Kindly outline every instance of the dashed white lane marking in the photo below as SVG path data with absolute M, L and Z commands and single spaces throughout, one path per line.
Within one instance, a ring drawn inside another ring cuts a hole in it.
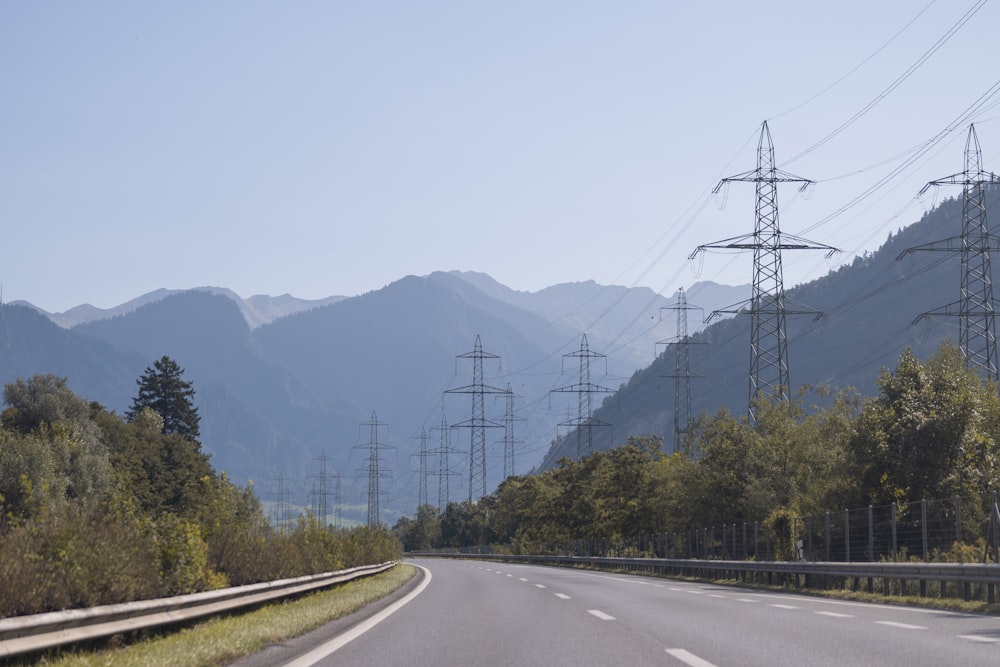
M 977 635 L 958 635 L 959 638 L 982 643 L 1000 643 L 1000 639 L 993 637 L 989 637 Z
M 704 594 L 704 591 L 698 590 L 689 590 L 685 592 L 687 592 L 691 594 L 702 595 Z
M 928 628 L 924 626 L 915 625 L 892 621 L 875 621 L 876 624 L 879 624 L 902 629 L 915 630 L 924 630 Z
M 799 607 L 790 605 L 778 604 L 771 604 L 770 606 L 774 608 L 792 610 L 799 609 Z
M 523 577 L 519 577 L 519 580 L 522 582 L 527 582 L 528 580 L 528 579 Z
M 567 600 L 571 599 L 570 596 L 562 593 L 555 593 L 554 595 L 558 598 L 565 600 Z
M 599 610 L 595 609 L 587 610 L 590 614 L 602 620 L 616 620 L 614 617 Z
M 677 587 L 669 587 L 669 590 L 676 592 L 683 592 L 688 589 L 686 589 Z
M 513 578 L 515 576 L 512 574 L 507 574 L 506 576 L 509 578 Z
M 666 653 L 686 664 L 692 667 L 715 667 L 715 665 L 695 655 L 684 649 L 666 649 Z
M 546 587 L 545 585 L 536 583 L 535 586 L 536 587 L 541 589 L 545 589 Z
M 737 601 L 742 602 L 750 603 L 754 603 L 758 602 L 757 600 L 746 598 L 737 598 Z
M 727 597 L 726 596 L 718 594 L 710 594 L 709 597 L 714 598 L 720 599 L 724 599 Z
M 854 616 L 850 614 L 846 614 L 842 613 L 827 611 L 815 611 L 814 614 L 820 615 L 837 618 L 853 618 Z

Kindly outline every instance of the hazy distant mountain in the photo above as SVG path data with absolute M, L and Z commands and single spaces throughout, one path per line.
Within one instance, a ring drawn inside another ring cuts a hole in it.
M 89 304 L 80 305 L 61 313 L 50 313 L 25 301 L 14 301 L 15 305 L 26 305 L 42 313 L 62 328 L 71 328 L 77 325 L 113 317 L 131 312 L 147 304 L 155 302 L 175 294 L 190 291 L 200 291 L 224 296 L 236 303 L 249 326 L 255 328 L 278 318 L 336 302 L 344 298 L 340 296 L 332 296 L 316 300 L 299 299 L 287 294 L 275 297 L 264 295 L 257 295 L 244 299 L 229 289 L 205 286 L 188 290 L 173 290 L 162 288 L 146 294 L 109 309 L 101 309 Z
M 877 392 L 876 379 L 881 368 L 894 368 L 900 353 L 909 346 L 920 359 L 934 354 L 942 340 L 959 341 L 958 317 L 924 318 L 916 328 L 910 322 L 923 313 L 960 300 L 960 256 L 956 253 L 909 253 L 898 263 L 895 258 L 908 249 L 962 234 L 962 201 L 951 199 L 922 217 L 920 221 L 890 236 L 881 249 L 808 283 L 785 290 L 790 310 L 814 309 L 825 314 L 822 319 L 790 315 L 787 319 L 790 378 L 793 392 L 805 385 L 827 385 L 834 388 L 853 387 L 869 397 Z M 735 415 L 746 415 L 749 392 L 750 345 L 750 316 L 743 315 L 715 324 L 694 337 L 688 348 L 691 372 L 701 378 L 691 381 L 691 403 L 694 416 L 726 407 Z M 594 448 L 600 450 L 624 441 L 628 435 L 662 435 L 669 450 L 673 445 L 674 402 L 676 346 L 671 345 L 650 365 L 634 376 L 614 398 L 594 413 L 594 418 L 614 425 L 612 429 L 593 429 Z M 575 438 L 557 442 L 545 455 L 543 467 L 554 465 L 560 457 L 573 453 Z M 990 211 L 998 210 L 1000 191 L 991 192 Z
M 633 435 L 660 434 L 672 445 L 675 343 L 676 325 L 673 294 L 585 282 L 557 285 L 534 293 L 511 290 L 482 273 L 440 272 L 421 277 L 409 276 L 361 296 L 308 302 L 287 296 L 241 299 L 226 289 L 159 290 L 105 312 L 84 307 L 61 314 L 77 324 L 66 330 L 31 308 L 7 305 L 0 309 L 0 379 L 7 381 L 41 372 L 66 376 L 75 392 L 121 412 L 130 404 L 141 371 L 164 354 L 176 359 L 195 386 L 205 448 L 215 465 L 241 483 L 253 479 L 262 498 L 273 498 L 280 483 L 288 501 L 307 507 L 319 457 L 326 454 L 328 470 L 342 475 L 342 504 L 356 506 L 364 497 L 371 417 L 378 417 L 386 521 L 415 507 L 419 488 L 416 456 L 422 444 L 431 452 L 445 444 L 461 452 L 448 461 L 451 500 L 466 499 L 473 392 L 473 346 L 480 337 L 487 440 L 487 488 L 493 490 L 504 467 L 502 439 L 507 385 L 515 396 L 516 472 L 521 473 L 576 453 L 570 425 L 578 417 L 579 395 L 555 391 L 581 382 L 580 344 L 585 333 L 591 351 L 608 357 L 590 369 L 590 382 L 616 392 L 594 396 L 595 418 L 613 426 L 593 431 L 595 449 L 605 449 Z M 960 233 L 961 205 L 952 199 L 889 239 L 881 249 L 810 283 L 786 290 L 788 298 L 827 313 L 821 321 L 790 315 L 788 322 L 792 388 L 808 383 L 853 386 L 870 395 L 880 366 L 892 367 L 905 345 L 926 358 L 944 337 L 957 338 L 957 322 L 938 322 L 918 339 L 909 324 L 916 315 L 959 298 L 958 257 L 916 257 L 909 278 L 901 279 L 893 259 L 906 248 Z M 689 313 L 691 371 L 694 414 L 726 407 L 736 414 L 745 414 L 748 389 L 749 317 L 741 316 L 718 322 L 699 332 L 701 318 Z M 686 290 L 688 303 L 709 312 L 741 302 L 749 288 L 697 283 Z M 428 479 L 429 501 L 436 502 L 437 476 Z M 449 425 L 446 442 L 438 428 L 443 417 Z M 431 457 L 431 474 L 440 472 L 437 457 Z
M 677 304 L 677 294 L 661 295 L 646 287 L 632 288 L 600 285 L 593 281 L 560 284 L 534 292 L 513 291 L 483 273 L 453 271 L 448 273 L 434 273 L 428 277 L 461 291 L 459 280 L 475 293 L 481 293 L 539 315 L 565 337 L 576 340 L 586 333 L 592 350 L 607 355 L 611 374 L 625 379 L 638 369 L 647 366 L 662 349 L 661 342 L 673 340 L 676 335 L 676 312 L 668 308 Z M 689 307 L 703 309 L 688 314 L 688 333 L 692 334 L 704 328 L 704 319 L 712 312 L 748 298 L 750 294 L 750 285 L 730 286 L 707 281 L 696 283 L 685 291 Z

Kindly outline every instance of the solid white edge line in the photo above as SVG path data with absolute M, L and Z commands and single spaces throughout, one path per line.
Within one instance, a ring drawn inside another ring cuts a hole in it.
M 684 649 L 665 649 L 666 653 L 692 667 L 715 667 L 715 665 L 695 655 Z
M 430 571 L 424 566 L 410 564 L 424 571 L 425 579 L 416 588 L 404 597 L 371 617 L 359 623 L 342 634 L 290 662 L 285 663 L 284 667 L 310 667 L 328 656 L 374 627 L 418 596 L 429 584 L 432 578 Z
M 599 619 L 607 621 L 616 620 L 616 618 L 600 610 L 594 609 L 589 609 L 587 612 Z

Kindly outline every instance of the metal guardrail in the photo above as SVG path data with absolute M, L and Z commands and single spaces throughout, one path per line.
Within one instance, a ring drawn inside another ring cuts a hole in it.
M 0 658 L 47 649 L 152 627 L 168 625 L 243 608 L 345 582 L 386 571 L 397 563 L 393 562 L 357 567 L 339 571 L 164 598 L 0 619 Z
M 887 593 L 889 581 L 917 581 L 921 595 L 926 594 L 926 582 L 951 582 L 963 585 L 986 584 L 989 603 L 996 603 L 996 588 L 1000 583 L 1000 563 L 940 563 L 888 562 L 846 563 L 842 562 L 714 560 L 538 555 L 415 553 L 405 554 L 411 557 L 442 557 L 516 562 L 563 566 L 586 566 L 702 578 L 738 578 L 746 580 L 748 575 L 766 575 L 769 581 L 777 575 L 786 581 L 803 579 L 805 587 L 809 587 L 825 578 L 852 578 L 855 583 L 866 579 L 868 591 L 873 590 L 873 581 L 880 578 L 883 583 L 883 592 Z

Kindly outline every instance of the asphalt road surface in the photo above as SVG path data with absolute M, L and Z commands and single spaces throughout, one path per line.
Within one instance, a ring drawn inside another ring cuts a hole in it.
M 875 666 L 1000 666 L 1000 618 L 894 606 L 830 600 L 777 592 L 549 567 L 459 560 L 427 559 L 408 561 L 424 571 L 400 593 L 372 608 L 238 663 L 240 667 L 335 665 L 394 667 L 509 665 L 534 666 L 590 665 L 723 667 L 736 666 Z

